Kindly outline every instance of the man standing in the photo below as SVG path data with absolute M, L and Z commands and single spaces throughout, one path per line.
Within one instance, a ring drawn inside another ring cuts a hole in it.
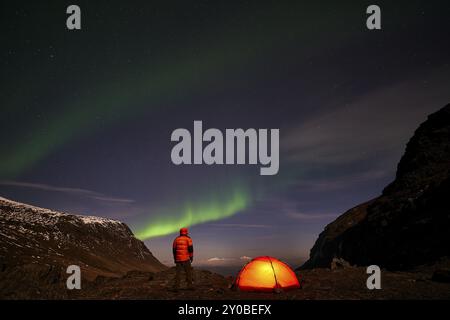
M 188 287 L 188 289 L 193 290 L 192 279 L 192 273 L 193 273 L 191 264 L 193 260 L 193 243 L 192 239 L 188 235 L 188 228 L 180 228 L 180 236 L 174 239 L 173 246 L 173 251 L 174 261 L 176 265 L 176 274 L 174 286 L 174 291 L 178 290 L 180 283 L 180 279 L 182 271 L 184 270 L 186 276 L 186 280 Z

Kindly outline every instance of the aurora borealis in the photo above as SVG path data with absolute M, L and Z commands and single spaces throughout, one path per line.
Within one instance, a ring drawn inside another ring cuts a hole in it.
M 67 1 L 2 3 L 0 12 L 2 32 L 0 106 L 0 196 L 57 210 L 123 220 L 163 263 L 171 264 L 171 241 L 180 226 L 189 226 L 196 246 L 196 263 L 241 263 L 240 257 L 271 255 L 297 264 L 306 257 L 314 241 L 326 224 L 351 207 L 376 196 L 394 176 L 396 165 L 410 136 L 427 115 L 449 102 L 450 50 L 446 1 L 377 2 L 382 10 L 382 30 L 372 32 L 365 28 L 366 3 L 285 1 L 198 1 L 155 2 L 77 1 L 82 11 L 82 30 L 69 32 L 65 27 Z M 203 165 L 177 166 L 171 162 L 171 134 L 175 128 L 189 128 L 195 120 L 202 120 L 206 128 L 280 128 L 280 162 L 278 175 L 260 176 L 256 168 L 248 165 L 214 166 Z
M 171 208 L 176 213 L 171 215 L 171 212 L 165 212 L 136 228 L 135 234 L 138 239 L 145 240 L 154 237 L 162 236 L 177 233 L 183 227 L 188 227 L 207 222 L 211 222 L 226 218 L 238 213 L 244 210 L 248 207 L 250 199 L 247 193 L 239 190 L 235 190 L 229 199 L 221 200 L 216 197 L 212 197 L 202 203 L 186 203 L 180 208 Z

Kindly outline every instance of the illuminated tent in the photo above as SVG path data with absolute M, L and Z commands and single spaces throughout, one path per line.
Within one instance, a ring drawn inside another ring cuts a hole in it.
M 296 275 L 292 269 L 286 264 L 275 258 L 267 256 L 263 256 L 255 258 L 245 265 L 238 274 L 233 287 L 242 291 L 256 291 L 267 292 L 285 290 L 289 289 L 300 288 L 300 285 Z

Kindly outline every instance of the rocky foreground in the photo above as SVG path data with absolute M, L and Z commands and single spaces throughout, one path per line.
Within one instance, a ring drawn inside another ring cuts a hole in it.
M 230 289 L 233 278 L 225 278 L 217 274 L 202 270 L 195 271 L 195 282 L 196 290 L 192 291 L 182 289 L 175 293 L 170 290 L 174 273 L 173 269 L 154 274 L 144 273 L 129 275 L 119 279 L 100 279 L 96 282 L 87 284 L 85 288 L 74 294 L 71 298 L 102 299 L 238 299 L 282 299 L 286 300 L 329 299 L 450 299 L 450 283 L 440 282 L 438 281 L 449 281 L 448 277 L 435 279 L 437 275 L 443 273 L 447 275 L 450 268 L 450 260 L 445 260 L 433 266 L 424 266 L 408 272 L 396 272 L 382 271 L 382 290 L 368 290 L 366 286 L 367 275 L 366 268 L 358 267 L 346 267 L 331 269 L 324 268 L 307 270 L 297 274 L 302 283 L 303 288 L 281 293 L 256 293 L 240 292 Z
M 203 270 L 195 270 L 195 290 L 180 289 L 177 293 L 171 290 L 174 273 L 173 268 L 157 273 L 137 271 L 131 272 L 121 277 L 107 277 L 99 276 L 95 281 L 84 281 L 80 290 L 66 290 L 64 279 L 46 278 L 46 274 L 42 276 L 40 288 L 30 288 L 22 290 L 1 291 L 0 298 L 5 299 L 152 299 L 172 300 L 177 299 L 198 300 L 247 299 L 264 300 L 268 299 L 297 300 L 360 299 L 450 299 L 450 259 L 445 259 L 432 266 L 423 266 L 407 272 L 396 272 L 382 271 L 381 284 L 383 289 L 377 290 L 368 290 L 366 286 L 367 275 L 365 268 L 348 266 L 331 269 L 322 268 L 306 270 L 297 274 L 302 283 L 302 288 L 280 293 L 258 293 L 240 292 L 230 289 L 233 279 Z M 43 287 L 42 282 L 49 282 Z

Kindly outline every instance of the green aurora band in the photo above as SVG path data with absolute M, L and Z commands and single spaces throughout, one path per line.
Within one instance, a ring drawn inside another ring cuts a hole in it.
M 224 200 L 213 197 L 211 200 L 204 203 L 187 203 L 179 209 L 175 210 L 171 210 L 171 212 L 180 212 L 180 214 L 175 216 L 169 216 L 169 211 L 164 214 L 159 214 L 146 222 L 144 227 L 136 228 L 134 233 L 138 239 L 142 240 L 171 234 L 179 231 L 180 228 L 187 227 L 207 222 L 218 220 L 232 216 L 240 212 L 248 207 L 250 202 L 250 197 L 247 192 L 240 190 L 236 190 L 229 198 Z

